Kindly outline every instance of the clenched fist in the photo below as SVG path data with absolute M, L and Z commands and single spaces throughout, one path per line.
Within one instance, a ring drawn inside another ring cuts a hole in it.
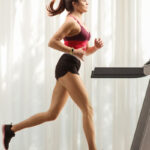
M 98 39 L 96 38 L 94 42 L 94 44 L 95 48 L 99 49 L 99 48 L 103 47 L 103 43 L 101 39 L 99 37 Z

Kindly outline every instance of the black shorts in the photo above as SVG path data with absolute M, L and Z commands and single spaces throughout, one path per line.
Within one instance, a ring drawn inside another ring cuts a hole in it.
M 74 56 L 70 54 L 66 53 L 64 53 L 59 59 L 56 65 L 55 72 L 55 77 L 57 81 L 58 79 L 58 78 L 63 76 L 68 72 L 74 73 L 75 74 L 79 74 L 78 72 L 80 68 L 81 64 L 80 60 Z

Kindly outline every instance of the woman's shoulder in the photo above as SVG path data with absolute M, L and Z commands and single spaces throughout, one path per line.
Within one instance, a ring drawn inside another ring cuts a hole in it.
M 69 30 L 71 30 L 75 28 L 75 24 L 73 20 L 72 20 L 70 16 L 70 18 L 68 17 L 69 18 L 66 17 L 65 21 L 62 23 L 60 29 L 65 32 Z
M 66 22 L 71 23 L 75 25 L 76 23 L 77 22 L 73 19 L 74 18 L 70 16 L 68 15 L 67 14 L 65 21 Z

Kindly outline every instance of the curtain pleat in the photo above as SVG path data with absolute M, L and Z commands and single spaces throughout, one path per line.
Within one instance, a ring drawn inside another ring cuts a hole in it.
M 104 43 L 104 47 L 100 49 L 91 55 L 86 57 L 84 62 L 81 61 L 80 76 L 88 92 L 90 102 L 94 110 L 94 118 L 96 137 L 97 150 L 130 150 L 138 119 L 144 99 L 149 77 L 134 79 L 113 79 L 91 78 L 91 72 L 96 67 L 141 67 L 150 57 L 149 45 L 150 25 L 148 21 L 148 15 L 150 12 L 148 0 L 109 0 L 105 1 L 101 0 L 96 0 L 92 1 L 88 1 L 88 12 L 83 15 L 83 20 L 91 33 L 91 39 L 88 46 L 94 46 L 94 39 L 100 37 Z M 39 112 L 43 112 L 49 109 L 51 102 L 52 94 L 56 83 L 55 74 L 55 68 L 58 61 L 63 52 L 48 47 L 48 42 L 53 35 L 64 22 L 67 12 L 65 11 L 60 15 L 53 17 L 48 17 L 46 13 L 45 7 L 50 1 L 21 0 L 9 1 L 0 0 L 0 125 L 11 123 L 15 124 L 20 122 Z M 19 149 L 24 150 L 82 150 L 88 149 L 88 144 L 83 129 L 82 112 L 69 95 L 68 101 L 55 121 L 47 122 L 38 126 L 33 127 L 17 132 L 15 137 L 10 144 L 10 149 L 15 150 Z M 2 144 L 0 144 L 0 149 L 3 149 Z M 0 139 L 2 139 L 2 133 L 0 133 Z M 60 2 L 57 0 L 55 6 Z

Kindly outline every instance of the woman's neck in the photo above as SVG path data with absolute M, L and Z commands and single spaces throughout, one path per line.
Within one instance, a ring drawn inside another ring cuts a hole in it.
M 71 15 L 75 17 L 80 21 L 82 22 L 82 13 L 77 12 L 73 12 L 68 14 L 69 15 Z

